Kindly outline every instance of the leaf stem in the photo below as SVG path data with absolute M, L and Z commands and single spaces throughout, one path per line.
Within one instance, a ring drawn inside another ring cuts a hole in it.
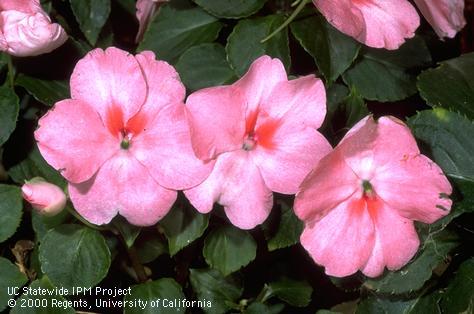
M 297 16 L 302 10 L 305 6 L 310 0 L 302 0 L 290 16 L 286 19 L 284 23 L 283 23 L 274 31 L 269 35 L 260 41 L 260 43 L 264 43 L 270 39 L 290 24 Z

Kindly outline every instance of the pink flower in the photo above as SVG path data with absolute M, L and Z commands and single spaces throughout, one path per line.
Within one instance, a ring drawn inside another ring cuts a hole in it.
M 166 62 L 156 61 L 153 52 L 145 51 L 136 56 L 113 47 L 106 50 L 96 49 L 87 54 L 75 67 L 70 84 L 72 98 L 58 102 L 39 122 L 40 127 L 35 133 L 39 148 L 46 161 L 61 173 L 69 182 L 69 195 L 77 211 L 90 222 L 97 224 L 107 224 L 118 212 L 134 225 L 153 225 L 167 213 L 178 195 L 175 190 L 189 188 L 203 181 L 209 174 L 212 164 L 205 165 L 195 157 L 190 142 L 189 128 L 184 113 L 184 102 L 185 90 L 176 71 Z
M 136 4 L 136 15 L 139 22 L 139 28 L 138 32 L 136 36 L 136 42 L 138 43 L 142 38 L 145 31 L 153 16 L 162 4 L 170 1 L 168 0 L 138 0 Z
M 187 98 L 187 115 L 190 122 L 192 143 L 196 155 L 203 161 L 216 160 L 215 166 L 210 176 L 202 183 L 196 187 L 185 191 L 186 196 L 199 212 L 206 213 L 212 210 L 214 201 L 223 205 L 227 216 L 234 225 L 243 229 L 250 229 L 263 222 L 268 216 L 273 204 L 272 191 L 288 194 L 295 193 L 299 185 L 315 163 L 330 151 L 331 147 L 324 137 L 316 130 L 322 123 L 326 112 L 325 101 L 325 92 L 322 82 L 312 75 L 288 81 L 284 67 L 279 60 L 264 56 L 256 60 L 245 75 L 233 85 L 208 88 L 195 92 Z
M 391 49 L 397 49 L 400 45 L 404 43 L 405 39 L 413 37 L 415 31 L 419 25 L 419 17 L 414 7 L 406 0 L 313 0 L 313 3 L 326 18 L 330 24 L 342 32 L 371 47 Z
M 41 214 L 48 216 L 53 216 L 61 212 L 64 208 L 66 204 L 67 199 L 65 194 L 62 189 L 55 185 L 47 182 L 40 178 L 35 178 L 25 183 L 22 187 L 23 198 L 32 205 L 32 207 L 36 210 Z
M 63 44 L 67 39 L 67 35 L 63 29 L 59 24 L 53 23 L 41 7 L 39 0 L 0 0 L 0 50 L 12 55 L 21 57 L 28 56 L 34 56 L 50 52 Z
M 459 30 L 463 28 L 466 23 L 463 13 L 464 9 L 464 0 L 415 0 L 415 2 L 422 14 L 431 25 L 440 38 L 448 37 L 453 38 Z
M 451 201 L 448 197 L 452 190 L 451 186 L 439 167 L 419 151 L 415 140 L 410 131 L 403 122 L 393 117 L 383 117 L 376 121 L 369 115 L 353 127 L 335 149 L 322 160 L 304 181 L 296 197 L 294 208 L 299 218 L 305 221 L 305 228 L 301 238 L 301 243 L 317 263 L 324 266 L 327 274 L 340 277 L 350 275 L 360 270 L 367 276 L 375 277 L 381 274 L 386 266 L 389 270 L 397 270 L 406 264 L 415 254 L 419 245 L 419 239 L 414 227 L 413 220 L 431 223 L 450 212 Z

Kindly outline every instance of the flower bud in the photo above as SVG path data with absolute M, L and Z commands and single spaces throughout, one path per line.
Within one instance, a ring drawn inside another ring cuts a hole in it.
M 64 208 L 66 204 L 66 196 L 62 189 L 55 185 L 47 182 L 39 178 L 35 178 L 25 183 L 22 187 L 22 192 L 23 198 L 31 204 L 33 208 L 43 215 L 49 216 L 53 216 L 61 212 Z

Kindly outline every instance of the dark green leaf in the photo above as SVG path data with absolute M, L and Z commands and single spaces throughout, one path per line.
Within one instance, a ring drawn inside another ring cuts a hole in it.
M 111 8 L 110 0 L 69 0 L 71 5 L 72 10 L 76 18 L 83 33 L 91 45 L 94 46 L 96 43 L 99 35 L 110 14 Z
M 168 253 L 167 244 L 163 242 L 157 237 L 155 236 L 150 238 L 143 238 L 139 237 L 135 245 L 140 262 L 144 264 L 150 263 L 160 256 Z
M 369 111 L 363 99 L 359 93 L 353 88 L 349 96 L 347 96 L 341 108 L 343 112 L 346 119 L 345 125 L 349 128 L 353 126 L 363 118 L 369 114 Z
M 198 90 L 207 87 L 228 84 L 236 80 L 236 75 L 230 67 L 227 61 L 224 47 L 216 43 L 205 43 L 191 48 L 182 54 L 176 65 L 176 68 L 183 82 L 188 89 L 192 91 Z
M 51 217 L 42 215 L 37 212 L 38 211 L 32 210 L 32 225 L 36 235 L 38 241 L 41 241 L 48 231 L 61 224 L 69 217 L 69 213 L 66 209 L 56 215 Z
M 124 241 L 128 248 L 132 247 L 133 246 L 135 241 L 139 235 L 141 231 L 141 228 L 136 226 L 132 225 L 122 217 L 120 216 L 119 216 L 115 218 L 114 219 L 112 223 L 119 232 Z
M 355 40 L 337 30 L 327 22 L 323 15 L 316 15 L 296 21 L 290 24 L 292 33 L 306 51 L 314 58 L 319 69 L 323 74 L 328 82 L 335 81 L 352 63 L 357 56 L 360 46 Z
M 68 83 L 64 81 L 50 80 L 44 80 L 21 74 L 20 73 L 15 81 L 15 84 L 24 88 L 37 100 L 42 103 L 48 106 L 52 106 L 58 101 L 69 98 L 69 88 Z
M 232 308 L 229 304 L 235 304 L 243 291 L 242 287 L 230 276 L 225 278 L 219 271 L 211 269 L 190 269 L 190 281 L 194 291 L 196 292 L 198 300 L 207 300 L 212 302 L 212 307 L 203 309 L 206 313 L 211 314 L 225 313 Z
M 288 70 L 291 62 L 289 49 L 288 36 L 288 32 L 286 28 L 264 43 L 260 42 L 286 20 L 282 15 L 270 15 L 268 16 L 259 18 L 242 20 L 235 26 L 233 32 L 229 35 L 226 50 L 228 59 L 232 67 L 240 77 L 245 74 L 252 62 L 262 55 L 269 55 L 275 58 L 279 58 Z
M 474 124 L 466 118 L 457 113 L 451 112 L 441 108 L 436 108 L 432 110 L 423 111 L 408 120 L 408 122 L 416 138 L 427 144 L 435 161 L 443 170 L 450 177 L 472 182 L 474 182 L 474 140 Z
M 169 254 L 172 256 L 201 236 L 207 228 L 209 219 L 208 215 L 204 215 L 188 207 L 174 207 L 160 223 L 164 230 L 168 240 Z
M 212 267 L 219 270 L 225 276 L 240 269 L 248 264 L 255 259 L 257 246 L 252 236 L 247 232 L 231 226 L 225 226 L 213 230 L 206 238 L 204 243 L 203 254 L 207 263 Z
M 19 188 L 15 186 L 0 184 L 0 243 L 3 242 L 12 236 L 16 231 L 21 221 L 22 216 L 23 202 L 21 192 Z
M 16 287 L 21 288 L 27 281 L 27 276 L 20 272 L 17 266 L 13 264 L 8 260 L 0 256 L 0 312 L 4 310 L 7 306 L 7 300 L 11 298 L 8 293 L 8 289 Z
M 299 281 L 287 279 L 283 279 L 278 281 L 270 283 L 269 287 L 271 294 L 277 296 L 281 300 L 293 306 L 300 307 L 304 307 L 308 305 L 311 300 L 311 296 L 313 289 L 307 282 L 303 281 Z
M 14 131 L 18 117 L 19 111 L 19 100 L 17 96 L 11 88 L 4 86 L 0 88 L 0 147 L 6 142 L 13 131 Z
M 40 247 L 40 259 L 42 270 L 57 286 L 66 288 L 79 287 L 91 287 L 97 285 L 107 274 L 111 263 L 110 252 L 102 235 L 95 230 L 77 225 L 62 225 L 49 231 L 44 237 Z
M 269 305 L 258 302 L 254 302 L 249 305 L 249 307 L 245 310 L 244 314 L 275 314 L 282 313 L 284 308 L 284 304 L 279 304 Z
M 194 0 L 197 4 L 203 8 L 211 14 L 218 17 L 225 18 L 240 18 L 249 16 L 255 13 L 262 8 L 267 0 Z
M 178 9 L 170 5 L 166 5 L 161 8 L 159 13 L 149 26 L 137 51 L 150 50 L 154 51 L 159 59 L 167 61 L 174 64 L 180 56 L 190 47 L 200 44 L 214 41 L 217 37 L 222 26 L 218 19 L 210 15 L 199 7 Z
M 291 208 L 286 205 L 287 204 L 282 203 L 282 211 L 281 218 L 276 229 L 276 232 L 270 234 L 270 227 L 265 224 L 264 229 L 266 234 L 268 250 L 271 251 L 290 246 L 298 243 L 301 233 L 303 229 L 303 223 L 296 216 Z
M 136 313 L 143 314 L 162 314 L 185 313 L 186 307 L 175 305 L 171 302 L 181 301 L 185 298 L 180 286 L 172 278 L 165 278 L 150 282 L 131 287 L 131 295 L 126 295 L 125 300 L 131 306 L 125 306 L 124 311 L 125 314 L 132 314 Z M 136 300 L 140 300 L 147 303 L 145 309 L 135 306 Z
M 474 258 L 470 258 L 470 259 L 462 263 L 457 271 L 455 276 L 449 284 L 447 289 L 443 296 L 440 304 L 445 313 L 473 313 L 474 307 Z
M 470 118 L 474 120 L 474 53 L 469 53 L 458 58 L 442 62 L 438 68 L 434 69 L 430 69 L 422 73 L 418 78 L 418 88 L 421 95 L 430 106 L 439 106 L 457 111 L 466 115 Z
M 374 313 L 381 314 L 441 314 L 438 303 L 440 296 L 436 293 L 425 296 L 419 296 L 410 300 L 395 300 L 373 297 L 366 298 L 358 305 L 356 314 Z

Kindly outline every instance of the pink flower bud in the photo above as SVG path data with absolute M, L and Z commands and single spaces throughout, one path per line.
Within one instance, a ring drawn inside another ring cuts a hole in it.
M 47 182 L 39 178 L 35 178 L 30 181 L 25 183 L 22 187 L 23 198 L 31 204 L 33 208 L 37 210 L 40 214 L 48 216 L 53 216 L 57 214 L 63 210 L 66 204 L 66 196 L 62 189 L 55 185 Z
M 0 50 L 4 51 L 9 54 L 22 57 L 27 56 L 34 56 L 50 52 L 63 44 L 67 39 L 67 35 L 62 27 L 58 24 L 52 23 L 48 15 L 44 12 L 39 4 L 38 0 L 31 0 L 29 5 L 24 4 L 26 1 L 18 1 L 17 5 L 9 1 L 4 1 L 0 0 Z

